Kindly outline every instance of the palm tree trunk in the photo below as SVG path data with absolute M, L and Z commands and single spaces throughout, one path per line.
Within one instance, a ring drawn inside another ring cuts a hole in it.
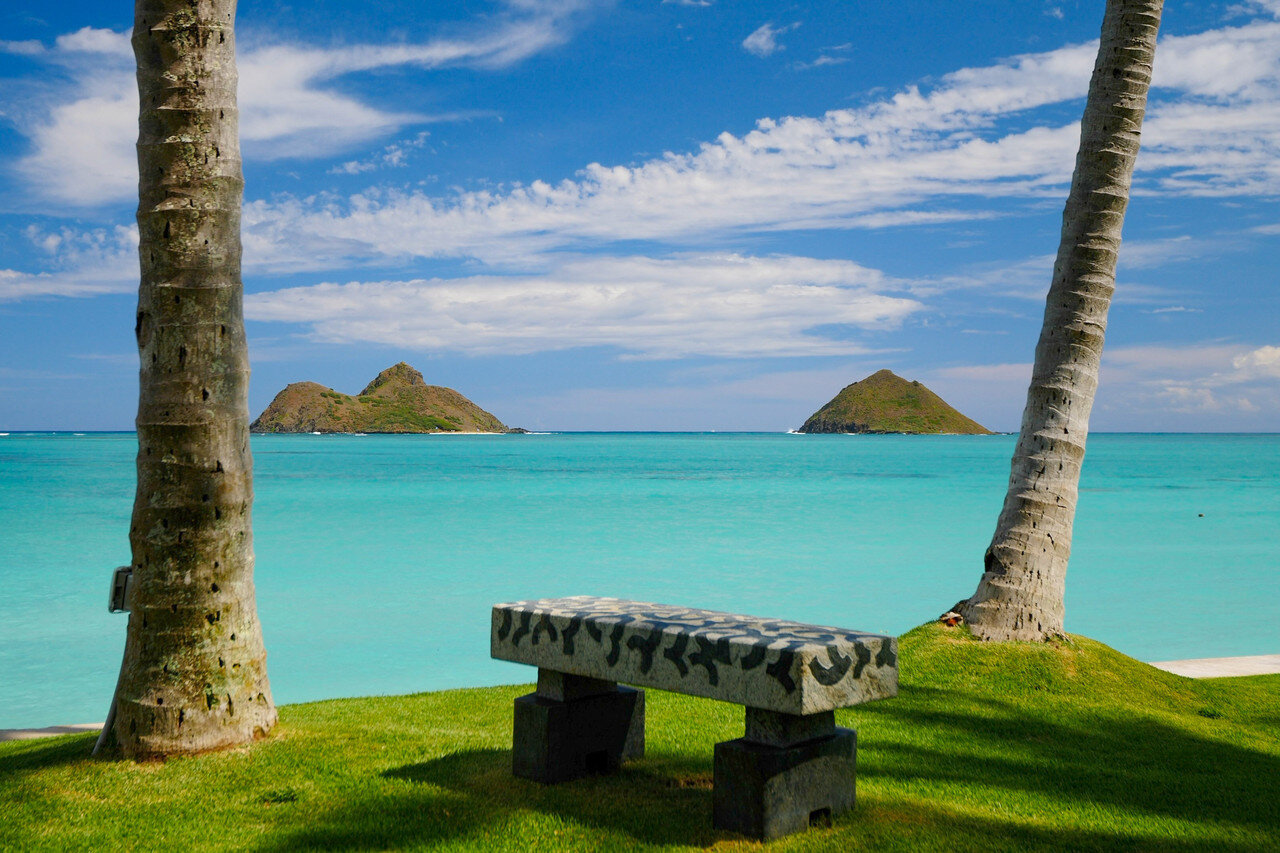
M 251 518 L 252 462 L 248 440 L 248 361 L 242 313 L 240 209 L 243 186 L 239 148 L 234 45 L 235 0 L 136 0 L 133 42 L 140 99 L 138 155 L 141 282 L 136 332 L 141 360 L 136 497 L 130 534 L 133 558 L 132 603 L 120 680 L 101 747 L 117 744 L 126 757 L 141 758 L 200 752 L 247 743 L 266 734 L 276 722 L 254 596 Z
M 985 570 L 975 594 L 960 606 L 960 613 L 979 637 L 994 640 L 1042 640 L 1063 634 L 1064 590 L 1078 486 L 1111 298 L 1114 291 L 1116 262 L 1153 63 L 1163 0 L 1107 0 L 1098 53 L 1082 121 L 1080 147 L 1063 221 L 1062 234 L 1006 497 L 993 540 L 985 555 Z

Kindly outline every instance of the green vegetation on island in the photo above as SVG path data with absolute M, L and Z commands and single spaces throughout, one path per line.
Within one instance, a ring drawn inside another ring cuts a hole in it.
M 948 434 L 976 434 L 985 435 L 993 433 L 956 410 L 918 381 L 908 381 L 885 369 L 846 387 L 834 398 L 806 420 L 799 433 Z
M 713 830 L 711 823 L 712 745 L 743 734 L 743 711 L 737 705 L 649 690 L 646 755 L 616 773 L 547 787 L 511 776 L 511 700 L 532 688 L 512 686 L 282 706 L 277 730 L 250 748 L 142 764 L 91 759 L 92 734 L 0 744 L 0 849 L 231 849 L 632 850 L 761 849 L 761 845 Z M 766 845 L 770 849 L 797 851 L 892 850 L 1000 851 L 1090 850 L 1263 851 L 1280 847 L 1280 676 L 1194 680 L 1160 671 L 1083 637 L 1064 643 L 983 643 L 966 632 L 934 624 L 911 631 L 900 640 L 901 691 L 898 697 L 837 712 L 837 723 L 858 730 L 857 806 L 834 823 Z
M 421 373 L 402 361 L 383 371 L 358 395 L 346 395 L 314 382 L 292 383 L 281 391 L 251 426 L 253 433 L 371 433 L 508 432 L 502 422 L 453 389 L 426 384 Z

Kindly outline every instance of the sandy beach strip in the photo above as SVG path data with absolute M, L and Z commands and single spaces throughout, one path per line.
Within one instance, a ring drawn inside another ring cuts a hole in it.
M 1152 666 L 1170 672 L 1192 678 L 1204 678 L 1280 674 L 1280 654 L 1251 656 L 1179 660 L 1173 661 L 1151 662 Z
M 86 724 L 76 724 L 27 729 L 0 729 L 0 741 L 25 740 L 58 735 L 100 731 L 103 723 L 88 723 Z
M 1151 666 L 1186 677 L 1204 678 L 1280 674 L 1280 654 L 1239 657 L 1231 657 L 1152 662 Z M 0 729 L 0 741 L 24 740 L 58 735 L 100 731 L 103 723 L 88 723 L 28 729 Z

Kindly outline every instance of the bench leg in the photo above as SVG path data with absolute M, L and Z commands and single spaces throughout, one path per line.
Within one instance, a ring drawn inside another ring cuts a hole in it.
M 513 734 L 513 775 L 547 784 L 563 782 L 590 774 L 615 771 L 623 761 L 642 756 L 644 748 L 644 692 L 610 682 L 540 670 L 538 691 L 515 699 Z
M 856 770 L 856 733 L 834 725 L 834 711 L 804 717 L 747 708 L 747 737 L 716 744 L 714 752 L 713 826 L 759 839 L 771 839 L 830 822 L 834 816 L 854 807 Z

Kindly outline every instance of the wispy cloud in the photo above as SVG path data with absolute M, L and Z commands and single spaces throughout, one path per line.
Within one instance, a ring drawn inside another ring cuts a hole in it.
M 405 168 L 413 151 L 421 149 L 427 145 L 430 133 L 423 131 L 411 138 L 386 146 L 374 156 L 359 160 L 346 161 L 330 169 L 329 174 L 357 175 L 385 168 Z
M 829 331 L 843 327 L 860 331 L 892 329 L 924 307 L 915 300 L 893 293 L 898 288 L 879 272 L 849 262 L 793 257 L 749 257 L 729 254 L 684 256 L 659 260 L 642 257 L 584 257 L 565 259 L 537 275 L 478 275 L 460 279 L 332 283 L 253 294 L 245 300 L 249 319 L 304 324 L 317 339 L 329 342 L 364 342 L 470 354 L 521 353 L 598 346 L 614 347 L 643 358 L 671 358 L 695 354 L 728 357 L 848 355 L 864 351 L 866 345 Z
M 574 14 L 590 4 L 585 0 L 550 2 L 515 1 L 487 29 L 467 37 L 434 39 L 420 44 L 369 44 L 331 47 L 279 43 L 243 48 L 238 59 L 241 138 L 247 154 L 260 159 L 328 156 L 395 132 L 406 126 L 471 117 L 473 113 L 431 114 L 413 110 L 391 111 L 375 107 L 330 85 L 342 76 L 392 67 L 442 68 L 462 65 L 481 68 L 504 68 L 565 42 L 573 30 Z M 129 34 L 86 28 L 58 38 L 50 49 L 34 43 L 0 43 L 0 50 L 36 57 L 60 69 L 69 81 L 62 97 L 26 105 L 18 126 L 31 140 L 31 151 L 15 167 L 35 191 L 53 201 L 80 206 L 92 206 L 128 198 L 137 190 L 135 151 L 137 99 Z
M 821 54 L 815 60 L 808 62 L 797 62 L 792 66 L 797 70 L 806 70 L 823 66 L 843 64 L 850 61 L 849 56 L 836 56 L 825 54 Z
M 801 26 L 799 22 L 775 28 L 771 21 L 762 25 L 747 36 L 742 42 L 742 46 L 747 52 L 762 58 L 767 57 L 786 48 L 777 42 L 778 37 Z
M 1078 126 L 1037 124 L 1034 109 L 1079 98 L 1086 87 L 1097 46 L 1089 44 L 1015 57 L 998 65 L 955 71 L 928 90 L 912 87 L 864 108 L 832 111 L 820 117 L 764 118 L 746 135 L 723 134 L 690 153 L 670 153 L 635 166 L 588 165 L 572 179 L 445 196 L 373 190 L 351 198 L 283 199 L 251 204 L 245 219 L 256 246 L 340 262 L 342 258 L 468 256 L 495 262 L 559 248 L 578 249 L 637 238 L 678 243 L 731 232 L 826 228 L 870 228 L 985 217 L 981 200 L 1058 198 L 1069 178 L 1078 141 Z M 1274 195 L 1280 187 L 1280 24 L 1263 20 L 1247 26 L 1164 40 L 1156 81 L 1164 94 L 1150 108 L 1150 139 L 1140 159 L 1136 192 L 1191 195 Z M 1249 58 L 1225 81 L 1216 57 L 1237 50 Z M 1159 251 L 1202 249 L 1170 243 Z M 1125 262 L 1136 268 L 1141 259 L 1132 251 Z
M 851 60 L 848 53 L 853 47 L 852 43 L 843 43 L 822 48 L 819 54 L 814 60 L 807 62 L 797 62 L 792 65 L 797 70 L 803 70 L 830 65 L 842 64 Z
M 1177 306 L 1169 306 L 1150 310 L 1145 312 L 1154 315 L 1181 314 L 1184 313 L 1202 313 L 1202 309 L 1188 307 L 1179 305 Z

